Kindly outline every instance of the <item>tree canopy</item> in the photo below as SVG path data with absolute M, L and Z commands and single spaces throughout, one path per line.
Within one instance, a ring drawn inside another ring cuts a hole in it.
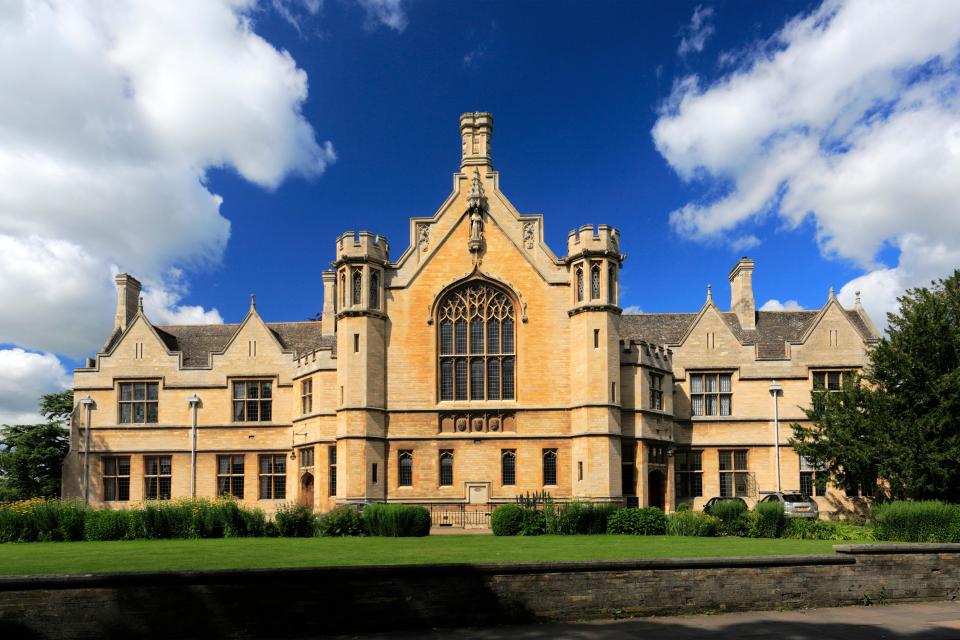
M 69 390 L 42 396 L 39 403 L 41 414 L 49 421 L 45 423 L 28 425 L 3 425 L 0 429 L 0 501 L 10 501 L 38 497 L 54 497 L 60 495 L 62 462 L 69 448 L 69 431 L 65 424 L 73 408 L 73 391 Z
M 812 425 L 793 424 L 793 444 L 799 453 L 824 468 L 837 484 L 873 484 L 880 478 L 893 498 L 936 498 L 960 502 L 960 268 L 948 278 L 932 282 L 930 287 L 911 289 L 898 299 L 900 312 L 888 314 L 888 333 L 869 351 L 869 363 L 862 376 L 849 376 L 840 392 L 826 393 L 814 390 L 812 408 L 805 411 Z

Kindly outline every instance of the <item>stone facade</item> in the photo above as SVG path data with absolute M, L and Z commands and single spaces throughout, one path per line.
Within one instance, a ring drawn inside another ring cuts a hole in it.
M 559 257 L 543 242 L 543 216 L 520 214 L 502 193 L 491 161 L 492 117 L 484 112 L 461 116 L 463 156 L 451 193 L 433 216 L 411 219 L 407 251 L 394 260 L 386 239 L 366 231 L 345 233 L 335 240 L 332 268 L 322 274 L 324 297 L 321 321 L 265 323 L 253 303 L 240 325 L 154 326 L 138 304 L 140 285 L 132 275 L 119 274 L 116 327 L 99 354 L 75 372 L 76 409 L 64 478 L 64 496 L 85 496 L 92 505 L 118 507 L 152 497 L 214 496 L 226 490 L 269 512 L 284 501 L 299 500 L 321 510 L 352 501 L 486 504 L 513 500 L 517 494 L 547 490 L 557 499 L 612 500 L 674 509 L 679 500 L 699 506 L 709 497 L 733 492 L 751 501 L 777 487 L 773 383 L 778 384 L 780 487 L 787 491 L 801 488 L 800 460 L 787 443 L 790 422 L 801 421 L 815 381 L 828 372 L 860 370 L 877 332 L 860 305 L 845 310 L 832 293 L 817 311 L 756 311 L 752 291 L 753 261 L 743 258 L 730 271 L 731 311 L 720 311 L 710 292 L 699 312 L 666 314 L 624 314 L 620 306 L 619 275 L 624 264 L 619 231 L 606 225 L 580 227 L 569 233 L 565 257 Z M 856 505 L 843 492 L 832 489 L 818 499 L 824 512 Z

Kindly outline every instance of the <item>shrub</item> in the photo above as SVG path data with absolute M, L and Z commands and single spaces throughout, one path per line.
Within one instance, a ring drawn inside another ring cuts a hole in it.
M 739 500 L 722 500 L 717 502 L 707 510 L 705 512 L 720 519 L 725 527 L 732 527 L 737 520 L 748 510 L 745 504 Z
M 718 535 L 720 522 L 718 518 L 705 514 L 686 510 L 682 511 L 667 516 L 667 524 L 666 531 L 667 535 L 684 536 L 710 537 Z
M 754 510 L 754 514 L 749 532 L 751 537 L 760 538 L 779 538 L 783 531 L 786 523 L 783 504 L 779 502 L 761 502 L 756 504 Z
M 32 498 L 32 499 L 0 505 L 0 542 L 63 541 L 73 541 L 82 539 L 86 509 L 77 501 L 50 500 L 45 498 Z
M 784 538 L 842 541 L 870 541 L 874 539 L 872 529 L 843 522 L 795 518 L 788 520 L 782 534 Z
M 601 534 L 606 532 L 609 516 L 616 509 L 615 505 L 608 503 L 588 503 L 575 501 L 563 505 L 556 511 L 556 516 L 553 520 L 554 524 L 551 528 L 551 519 L 547 517 L 547 533 L 556 534 Z
M 274 520 L 279 536 L 286 537 L 313 537 L 315 520 L 311 509 L 305 505 L 293 503 L 285 503 L 278 508 L 274 516 Z
M 342 506 L 334 509 L 320 517 L 317 522 L 316 531 L 317 535 L 330 537 L 353 536 L 359 536 L 364 534 L 365 530 L 363 518 L 359 511 L 351 507 Z
M 523 526 L 524 509 L 519 504 L 504 504 L 495 508 L 491 515 L 491 527 L 494 535 L 499 536 L 515 536 L 519 534 Z
M 689 511 L 690 509 L 690 505 L 686 502 L 680 502 L 676 507 L 676 511 L 678 512 L 682 512 Z
M 521 528 L 517 535 L 526 536 L 536 536 L 545 534 L 547 531 L 547 512 L 534 508 L 525 508 L 522 513 L 521 524 Z M 550 513 L 554 513 L 551 508 Z
M 85 521 L 84 539 L 90 541 L 102 541 L 132 539 L 135 534 L 134 522 L 136 514 L 132 511 L 120 510 L 92 510 L 87 513 Z
M 366 507 L 362 513 L 364 524 L 369 535 L 374 536 L 397 537 L 421 537 L 429 534 L 431 525 L 431 517 L 429 511 L 424 507 L 395 504 L 371 504 Z
M 871 516 L 875 535 L 878 540 L 884 540 L 910 542 L 960 542 L 960 512 L 960 506 L 948 504 L 938 501 L 924 501 L 914 502 L 900 501 L 877 505 L 873 510 Z
M 667 523 L 667 517 L 660 509 L 653 507 L 646 508 L 625 508 L 617 509 L 609 516 L 607 532 L 613 534 L 650 535 L 662 535 L 666 533 Z

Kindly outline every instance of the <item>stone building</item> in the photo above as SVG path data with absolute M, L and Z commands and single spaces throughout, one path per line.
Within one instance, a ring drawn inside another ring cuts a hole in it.
M 814 387 L 835 388 L 845 373 L 861 368 L 877 332 L 861 306 L 846 310 L 831 293 L 816 311 L 756 311 L 752 288 L 753 261 L 743 257 L 730 271 L 730 310 L 720 310 L 709 291 L 700 310 L 684 313 L 624 314 L 620 306 L 621 237 L 614 227 L 585 225 L 569 233 L 565 257 L 559 257 L 543 242 L 544 217 L 519 213 L 501 191 L 491 160 L 492 116 L 484 112 L 461 116 L 462 161 L 450 194 L 434 215 L 409 220 L 409 246 L 395 259 L 385 238 L 362 230 L 337 237 L 331 269 L 323 272 L 323 318 L 310 322 L 266 322 L 253 302 L 241 324 L 173 326 L 151 324 L 140 304 L 140 284 L 132 275 L 118 274 L 115 329 L 100 352 L 74 374 L 77 404 L 64 476 L 64 495 L 85 496 L 91 505 L 119 507 L 139 500 L 229 494 L 270 511 L 284 501 L 302 501 L 322 511 L 353 500 L 482 505 L 513 500 L 517 494 L 547 490 L 556 499 L 611 500 L 673 509 L 681 501 L 699 506 L 711 496 L 738 495 L 750 500 L 778 487 L 814 492 L 814 474 L 787 444 L 790 422 L 802 421 Z M 856 487 L 817 497 L 825 511 L 847 504 Z

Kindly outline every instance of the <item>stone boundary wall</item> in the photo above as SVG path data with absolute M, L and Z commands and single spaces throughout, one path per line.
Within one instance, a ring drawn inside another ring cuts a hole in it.
M 835 545 L 836 555 L 735 558 L 705 558 L 516 564 L 386 566 L 21 577 L 0 578 L 0 638 L 188 638 L 192 637 L 275 638 L 307 638 L 337 633 L 600 618 L 619 616 L 806 607 L 892 602 L 960 598 L 960 545 Z

